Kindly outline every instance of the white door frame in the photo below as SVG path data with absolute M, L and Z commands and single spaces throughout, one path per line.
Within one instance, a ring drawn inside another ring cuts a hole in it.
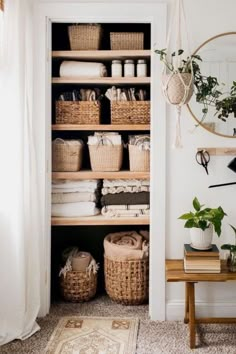
M 40 173 L 39 185 L 41 198 L 40 205 L 43 226 L 41 242 L 41 303 L 40 316 L 44 316 L 49 312 L 50 304 L 50 269 L 51 247 L 51 224 L 50 220 L 51 208 L 51 171 L 51 66 L 51 60 L 50 55 L 51 47 L 51 22 L 83 22 L 88 23 L 92 22 L 145 23 L 151 23 L 151 49 L 165 48 L 166 24 L 166 3 L 129 3 L 78 3 L 68 0 L 63 2 L 44 3 L 35 6 L 35 43 L 34 47 L 35 61 L 34 109 L 35 121 L 35 138 L 38 149 L 37 154 L 37 161 Z M 150 254 L 150 288 L 149 295 L 150 299 L 149 312 L 152 320 L 165 320 L 165 223 L 166 183 L 165 179 L 166 169 L 166 113 L 165 103 L 162 97 L 160 88 L 161 68 L 155 53 L 151 55 L 151 70 L 152 74 L 151 87 L 151 132 L 152 140 L 151 153 L 151 179 Z

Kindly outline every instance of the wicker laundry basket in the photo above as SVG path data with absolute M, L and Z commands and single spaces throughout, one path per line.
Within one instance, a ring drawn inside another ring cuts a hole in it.
M 129 153 L 129 161 L 130 171 L 139 172 L 149 172 L 150 170 L 150 150 L 141 150 L 139 146 L 130 144 L 128 145 Z
M 123 158 L 123 145 L 89 145 L 89 151 L 91 167 L 92 171 L 100 171 L 107 172 L 118 171 L 121 169 Z
M 98 101 L 56 101 L 56 124 L 94 124 L 100 124 L 101 110 L 101 103 Z
M 83 302 L 88 301 L 94 297 L 96 293 L 97 285 L 97 274 L 87 272 L 77 271 L 68 271 L 65 277 L 62 275 L 60 279 L 61 292 L 64 299 L 68 301 L 75 302 Z
M 110 44 L 111 50 L 143 50 L 144 46 L 144 33 L 142 32 L 110 32 Z
M 175 105 L 186 104 L 189 102 L 193 94 L 194 86 L 193 79 L 192 81 L 192 75 L 189 73 L 180 73 L 178 74 L 173 74 L 163 75 L 162 78 L 162 82 L 163 88 L 167 85 L 166 89 L 163 89 L 163 92 L 166 99 L 168 103 Z M 189 84 L 190 86 L 189 91 L 188 91 L 186 86 L 188 86 Z M 191 79 L 192 83 L 190 85 Z
M 102 26 L 99 24 L 80 24 L 76 25 L 68 26 L 68 30 L 70 45 L 71 50 L 97 50 L 101 47 L 100 46 L 102 35 Z
M 105 286 L 107 293 L 111 299 L 119 303 L 127 305 L 136 305 L 144 303 L 148 300 L 149 278 L 149 262 L 148 258 L 140 260 L 121 261 L 112 259 L 104 256 L 104 264 Z
M 69 144 L 68 141 L 61 139 L 55 139 L 52 143 L 52 171 L 57 172 L 72 172 L 79 171 L 81 168 L 82 164 L 83 144 L 78 142 L 78 144 Z
M 121 101 L 119 102 L 111 101 L 111 124 L 149 124 L 150 122 L 150 101 Z

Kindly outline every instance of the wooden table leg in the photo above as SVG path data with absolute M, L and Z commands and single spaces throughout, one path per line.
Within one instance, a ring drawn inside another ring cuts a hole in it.
M 184 322 L 185 324 L 189 323 L 189 284 L 187 281 L 185 284 L 185 313 Z
M 195 348 L 195 339 L 196 335 L 195 330 L 196 323 L 195 322 L 195 296 L 194 287 L 194 283 L 189 283 L 188 287 L 189 299 L 189 321 L 190 339 L 190 348 L 193 349 Z

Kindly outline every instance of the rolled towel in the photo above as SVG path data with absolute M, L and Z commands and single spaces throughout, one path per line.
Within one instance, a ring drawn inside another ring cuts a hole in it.
M 142 259 L 148 257 L 148 250 L 146 246 L 146 241 L 145 244 L 145 249 L 143 249 L 144 240 L 143 236 L 134 231 L 129 232 L 123 232 L 108 234 L 104 240 L 104 244 L 105 256 L 115 259 L 120 260 L 125 260 Z
M 96 208 L 96 204 L 93 202 L 78 202 L 76 203 L 72 203 L 56 204 L 52 204 L 52 216 L 55 217 L 73 217 L 88 216 L 92 216 L 96 215 L 100 213 L 100 210 Z
M 67 61 L 63 61 L 60 66 L 60 77 L 77 78 L 81 77 L 92 78 L 104 77 L 107 76 L 107 71 L 105 66 L 103 63 L 91 62 L 68 61 Z
M 73 203 L 76 202 L 96 202 L 97 200 L 97 194 L 93 192 L 73 192 L 71 193 L 64 192 L 60 193 L 52 193 L 52 203 L 55 204 Z
M 89 265 L 92 258 L 91 254 L 87 252 L 78 252 L 76 255 L 72 256 L 72 261 L 71 259 L 72 266 L 72 270 L 75 271 L 86 271 L 86 270 Z

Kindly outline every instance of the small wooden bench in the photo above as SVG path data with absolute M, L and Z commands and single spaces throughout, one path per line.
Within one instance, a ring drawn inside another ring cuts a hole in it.
M 211 273 L 204 274 L 200 273 L 192 274 L 184 272 L 183 260 L 166 260 L 166 278 L 167 282 L 185 282 L 185 312 L 184 323 L 189 323 L 190 339 L 190 347 L 191 349 L 195 348 L 196 330 L 196 323 L 236 323 L 236 318 L 201 318 L 195 319 L 195 289 L 194 284 L 200 282 L 215 282 L 236 281 L 236 274 L 228 271 L 225 260 L 221 262 L 221 273 L 215 274 L 209 274 Z

